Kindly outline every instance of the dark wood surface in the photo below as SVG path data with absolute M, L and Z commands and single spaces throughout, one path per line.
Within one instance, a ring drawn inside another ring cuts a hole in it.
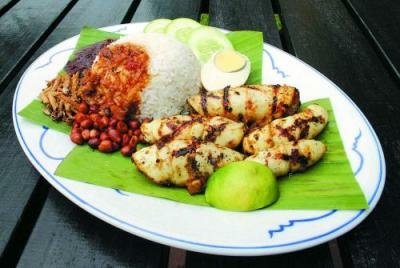
M 299 0 L 281 2 L 282 13 L 296 56 L 318 69 L 345 91 L 359 106 L 375 129 L 382 144 L 385 155 L 387 167 L 386 185 L 381 200 L 374 211 L 363 223 L 341 239 L 342 251 L 346 257 L 345 263 L 357 267 L 391 267 L 399 265 L 400 243 L 400 233 L 397 226 L 400 221 L 400 210 L 398 205 L 400 184 L 400 163 L 399 159 L 400 151 L 400 130 L 397 116 L 392 116 L 400 113 L 400 108 L 397 104 L 400 100 L 400 89 L 397 83 L 389 73 L 379 55 L 368 41 L 362 30 L 355 24 L 351 14 L 342 3 L 338 1 Z M 302 30 L 307 24 L 307 31 Z M 340 21 L 340 23 L 330 23 L 333 21 Z
M 85 0 L 76 4 L 34 54 L 30 56 L 29 60 L 13 78 L 0 96 L 0 114 L 2 119 L 0 122 L 2 131 L 0 131 L 0 153 L 5 157 L 1 157 L 0 182 L 1 193 L 0 198 L 0 252 L 2 252 L 2 257 L 7 244 L 12 245 L 15 243 L 8 244 L 11 239 L 13 241 L 21 235 L 19 231 L 13 237 L 13 232 L 18 227 L 23 230 L 30 228 L 25 226 L 25 221 L 20 221 L 26 217 L 31 217 L 29 214 L 31 207 L 26 205 L 31 203 L 34 207 L 41 204 L 34 204 L 38 197 L 34 190 L 40 177 L 36 170 L 32 167 L 18 143 L 13 130 L 11 110 L 12 98 L 17 84 L 22 74 L 29 65 L 40 55 L 49 48 L 65 39 L 77 34 L 83 25 L 91 25 L 99 27 L 120 23 L 123 19 L 132 2 L 130 1 L 119 1 L 119 5 L 112 5 L 105 9 L 99 7 L 107 5 L 96 0 Z M 15 259 L 16 249 L 13 247 L 4 253 L 4 258 L 11 259 Z M 88 11 L 92 12 L 93 16 L 87 16 Z M 27 28 L 26 31 L 34 31 L 34 29 Z M 21 244 L 16 245 L 20 251 Z M 33 28 L 36 24 L 31 24 Z
M 274 13 L 271 2 L 267 1 L 249 0 L 250 1 L 232 0 L 228 1 L 220 0 L 212 0 L 209 5 L 210 25 L 215 26 L 229 30 L 254 30 L 263 32 L 264 41 L 280 48 L 282 47 L 281 42 L 274 18 Z
M 358 21 L 361 25 L 361 27 L 374 44 L 377 50 L 393 71 L 395 73 L 396 77 L 400 79 L 400 52 L 399 48 L 400 38 L 400 1 L 392 0 L 382 0 L 378 1 L 370 0 L 366 1 L 364 0 L 346 0 L 345 2 Z
M 0 0 L 0 12 L 1 16 L 3 14 L 14 5 L 17 1 L 13 0 Z
M 55 190 L 51 189 L 47 200 L 42 210 L 41 214 L 18 264 L 21 267 L 122 267 L 159 267 L 166 262 L 168 251 L 167 247 L 134 236 L 103 222 L 74 205 L 68 200 Z
M 178 0 L 168 0 L 164 1 L 154 0 L 142 0 L 139 5 L 133 17 L 132 22 L 139 22 L 148 21 L 159 18 L 167 18 L 172 19 L 182 17 L 187 17 L 196 20 L 200 19 L 201 0 L 182 1 Z
M 22 0 L 18 1 L 0 1 L 0 119 L 0 191 L 0 267 L 18 265 L 22 267 L 86 267 L 90 266 L 147 267 L 263 267 L 399 267 L 400 243 L 400 234 L 397 227 L 400 220 L 400 213 L 398 205 L 400 186 L 398 178 L 400 174 L 400 125 L 396 116 L 400 111 L 400 80 L 398 76 L 399 64 L 399 3 L 395 1 L 323 0 L 270 1 L 206 0 L 185 1 L 173 0 L 162 1 L 152 0 L 137 0 L 101 1 L 97 0 L 49 1 Z M 18 145 L 12 125 L 11 108 L 13 94 L 17 83 L 23 72 L 35 58 L 52 46 L 69 37 L 77 34 L 83 25 L 99 27 L 120 23 L 146 21 L 161 17 L 171 18 L 184 17 L 199 19 L 201 13 L 209 13 L 211 25 L 233 30 L 245 29 L 262 31 L 266 41 L 293 54 L 316 68 L 337 84 L 356 102 L 375 128 L 384 149 L 387 166 L 387 179 L 383 196 L 377 207 L 365 221 L 349 233 L 332 242 L 297 252 L 273 256 L 255 257 L 226 257 L 203 254 L 173 249 L 142 239 L 115 228 L 101 221 L 74 205 L 45 182 L 31 165 Z M 274 21 L 274 14 L 280 16 L 284 28 L 279 32 Z
M 7 75 L 11 76 L 16 67 L 29 57 L 29 51 L 34 49 L 36 43 L 52 28 L 52 24 L 56 22 L 62 12 L 68 8 L 68 0 L 53 1 L 49 0 L 38 1 L 34 0 L 23 0 L 18 3 L 7 13 L 0 17 L 0 67 L 0 85 L 2 85 Z M 46 16 L 42 16 L 45 9 L 46 11 Z

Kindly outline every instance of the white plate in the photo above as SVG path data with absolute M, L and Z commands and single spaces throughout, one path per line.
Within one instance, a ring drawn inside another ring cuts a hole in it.
M 62 159 L 74 146 L 66 135 L 33 124 L 17 116 L 17 112 L 37 97 L 47 80 L 51 80 L 65 64 L 77 41 L 77 35 L 58 44 L 39 57 L 24 73 L 16 89 L 13 105 L 13 117 L 15 129 L 22 148 L 33 165 L 53 186 L 70 200 L 90 213 L 111 224 L 135 235 L 167 245 L 205 253 L 229 255 L 264 255 L 282 253 L 298 250 L 326 242 L 349 231 L 362 221 L 374 208 L 382 192 L 385 179 L 385 162 L 380 143 L 372 127 L 359 109 L 344 92 L 319 72 L 296 58 L 268 44 L 264 44 L 263 65 L 263 83 L 285 83 L 299 88 L 302 101 L 325 97 L 329 97 L 332 103 L 340 132 L 343 138 L 345 149 L 358 182 L 367 198 L 370 208 L 366 210 L 350 211 L 313 211 L 291 210 L 274 211 L 264 210 L 252 212 L 228 212 L 206 207 L 188 205 L 166 200 L 99 187 L 66 179 L 53 175 L 56 168 Z M 125 34 L 141 32 L 145 23 L 110 26 L 104 29 Z

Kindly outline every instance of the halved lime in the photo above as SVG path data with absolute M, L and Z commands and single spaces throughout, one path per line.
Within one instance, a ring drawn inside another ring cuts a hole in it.
M 179 30 L 186 28 L 193 29 L 197 29 L 195 28 L 201 27 L 201 24 L 194 20 L 187 18 L 178 18 L 176 19 L 175 19 L 166 27 L 165 32 L 168 35 L 172 36 L 177 37 L 176 34 Z
M 224 210 L 239 211 L 247 211 L 259 209 L 271 204 L 279 198 L 278 185 L 275 176 L 269 168 L 256 162 L 248 161 L 240 161 L 238 162 L 233 162 L 224 166 L 211 175 L 208 180 L 205 195 L 206 200 L 210 205 Z
M 214 53 L 220 50 L 225 49 L 234 49 L 231 43 L 224 33 L 213 27 L 203 26 L 192 31 L 187 42 L 189 46 L 192 50 L 198 59 L 202 64 L 206 63 Z
M 144 33 L 156 32 L 157 33 L 164 33 L 165 29 L 171 22 L 171 20 L 169 19 L 156 19 L 147 24 L 145 28 L 144 29 Z

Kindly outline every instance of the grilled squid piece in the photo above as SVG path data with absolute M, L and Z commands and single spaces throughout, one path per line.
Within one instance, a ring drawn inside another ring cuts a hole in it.
M 212 142 L 223 147 L 234 148 L 240 144 L 244 134 L 244 124 L 236 122 L 226 118 L 218 116 L 212 117 L 181 115 L 178 115 L 160 119 L 156 119 L 150 122 L 141 124 L 141 130 L 146 141 L 150 143 L 155 143 L 159 141 L 164 142 L 179 139 L 189 139 L 196 138 L 203 141 Z
M 190 194 L 198 193 L 202 191 L 209 176 L 217 169 L 231 162 L 243 160 L 243 155 L 231 149 L 219 146 L 209 142 L 201 143 L 195 140 L 175 140 L 165 144 L 160 149 L 156 144 L 142 149 L 133 154 L 132 158 L 138 169 L 142 172 L 149 178 L 158 184 L 169 185 L 186 186 Z
M 244 160 L 259 162 L 269 167 L 276 176 L 283 176 L 290 173 L 304 170 L 315 163 L 320 160 L 326 151 L 326 146 L 322 142 L 315 140 L 298 140 L 300 141 L 282 143 L 275 146 L 264 151 L 261 151 L 254 155 L 249 156 Z
M 234 120 L 248 122 L 263 122 L 267 123 L 274 119 L 293 114 L 298 110 L 300 104 L 299 97 L 299 93 L 296 88 L 284 85 L 247 85 L 233 88 L 227 87 L 224 89 L 211 92 L 203 92 L 202 94 L 193 96 L 188 99 L 190 106 L 198 113 L 202 115 L 217 116 L 223 116 Z
M 324 108 L 316 104 L 311 104 L 301 112 L 294 115 L 279 119 L 275 119 L 271 123 L 252 131 L 246 135 L 243 141 L 243 148 L 245 152 L 252 154 L 265 150 L 272 147 L 276 144 L 284 142 L 294 141 L 302 139 L 312 139 L 318 135 L 325 127 L 328 121 L 328 113 Z

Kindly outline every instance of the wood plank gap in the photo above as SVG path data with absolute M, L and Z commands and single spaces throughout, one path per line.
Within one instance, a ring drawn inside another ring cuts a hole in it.
M 13 231 L 9 240 L 3 252 L 0 257 L 0 267 L 15 267 L 23 251 L 33 229 L 41 211 L 46 200 L 49 188 L 49 184 L 42 177 L 36 185 L 19 220 L 17 225 Z
M 133 16 L 137 9 L 141 1 L 142 0 L 133 0 L 131 4 L 128 9 L 128 10 L 123 19 L 121 22 L 122 24 L 126 23 L 130 23 L 133 17 Z
M 279 0 L 271 0 L 271 3 L 274 14 L 278 14 L 280 18 L 282 24 L 282 28 L 279 32 L 279 34 L 283 50 L 295 56 L 295 52 L 292 43 L 290 39 L 289 33 L 286 26 L 284 17 L 283 16 L 281 12 L 281 8 L 280 5 Z
M 200 8 L 200 12 L 198 20 L 200 20 L 201 14 L 205 13 L 208 14 L 209 12 L 209 0 L 202 0 L 201 3 Z
M 331 254 L 333 265 L 334 268 L 342 268 L 344 267 L 339 247 L 338 242 L 335 238 L 334 240 L 329 241 L 328 246 L 329 244 L 329 250 Z
M 172 247 L 170 247 L 169 253 L 168 264 L 167 268 L 182 268 L 186 267 L 186 252 L 185 250 Z
M 3 6 L 0 10 L 0 16 L 4 15 L 7 11 L 11 9 L 13 6 L 19 2 L 19 0 L 13 0 L 9 2 Z
M 355 267 L 353 260 L 352 253 L 351 255 L 351 251 L 347 250 L 350 249 L 349 242 L 349 240 L 346 235 L 345 235 L 336 239 L 340 251 L 342 262 L 344 267 Z
M 14 76 L 18 74 L 18 73 L 36 51 L 44 42 L 54 29 L 55 29 L 65 16 L 73 7 L 79 0 L 72 0 L 68 4 L 56 18 L 50 25 L 47 29 L 37 40 L 25 53 L 20 59 L 16 65 L 7 73 L 2 81 L 0 81 L 0 94 L 2 93 Z
M 395 66 L 379 42 L 375 37 L 371 30 L 367 24 L 351 2 L 347 0 L 341 0 L 350 13 L 357 24 L 361 29 L 361 30 L 370 42 L 380 58 L 384 64 L 384 65 L 389 71 L 391 75 L 395 78 L 396 82 L 400 85 L 400 72 Z

